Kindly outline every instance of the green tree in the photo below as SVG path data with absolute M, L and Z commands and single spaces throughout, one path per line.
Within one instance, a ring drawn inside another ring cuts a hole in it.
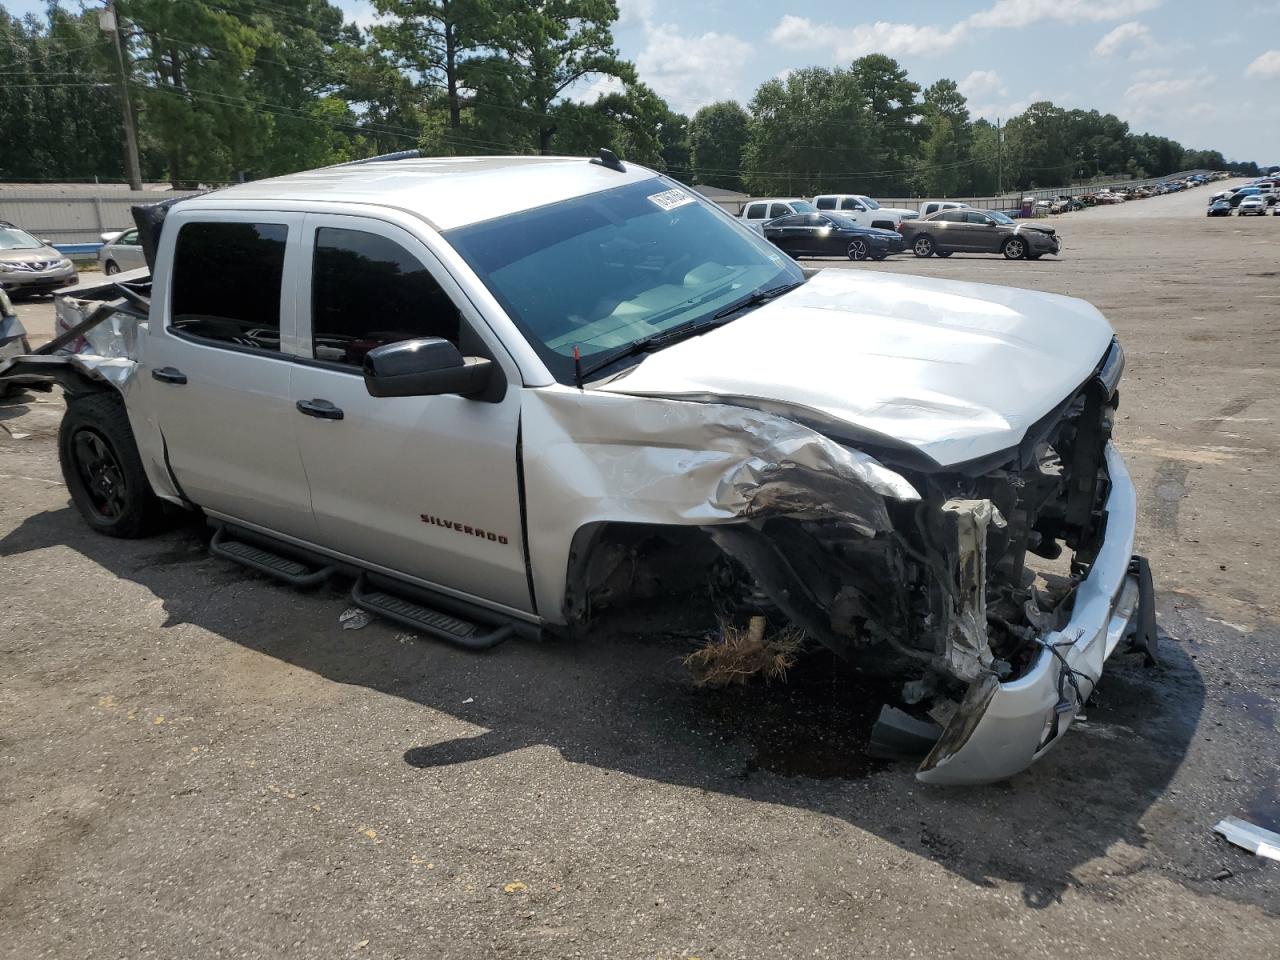
M 809 194 L 832 191 L 852 192 L 869 189 L 873 180 L 861 173 L 873 137 L 874 119 L 869 115 L 867 101 L 854 74 L 849 70 L 811 67 L 793 71 L 783 79 L 775 78 L 759 86 L 750 104 L 749 140 L 744 153 L 744 186 L 753 193 Z
M 486 45 L 499 52 L 471 64 L 475 95 L 472 102 L 476 116 L 476 133 L 499 149 L 506 145 L 547 154 L 558 127 L 555 107 L 579 82 L 595 77 L 614 77 L 628 85 L 637 82 L 633 65 L 619 58 L 610 29 L 619 16 L 615 0 L 505 0 L 497 32 Z
M 733 190 L 742 190 L 742 168 L 743 154 L 748 140 L 749 114 L 735 101 L 720 101 L 702 108 L 695 113 L 689 125 L 689 142 L 694 181 L 699 184 Z
M 941 78 L 925 90 L 921 109 L 923 136 L 920 148 L 920 165 L 915 184 L 925 196 L 954 196 L 970 178 L 968 166 L 970 160 L 972 133 L 967 103 L 954 81 Z
M 879 188 L 868 187 L 868 192 L 901 193 L 909 187 L 912 169 L 916 159 L 921 131 L 916 121 L 921 109 L 917 101 L 920 87 L 908 79 L 906 70 L 893 58 L 880 54 L 871 54 L 855 60 L 850 67 L 850 73 L 856 86 L 869 105 L 870 125 L 870 140 L 863 161 L 863 171 L 878 171 L 870 179 Z

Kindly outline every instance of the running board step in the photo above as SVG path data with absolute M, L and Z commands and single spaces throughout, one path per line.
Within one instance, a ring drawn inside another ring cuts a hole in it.
M 319 585 L 336 572 L 336 567 L 329 565 L 316 568 L 297 560 L 271 551 L 263 547 L 236 539 L 229 533 L 225 524 L 220 523 L 208 547 L 212 554 L 279 580 L 292 586 L 304 588 Z
M 515 627 L 511 624 L 483 625 L 433 608 L 415 600 L 409 599 L 370 585 L 367 575 L 361 572 L 352 590 L 351 600 L 354 605 L 364 610 L 435 638 L 469 650 L 478 651 L 492 648 L 515 634 Z

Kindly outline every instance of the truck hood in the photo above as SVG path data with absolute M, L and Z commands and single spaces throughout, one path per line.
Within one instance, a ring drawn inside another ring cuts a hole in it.
M 1079 299 L 992 285 L 842 269 L 826 269 L 795 290 L 705 334 L 667 347 L 598 389 L 624 394 L 740 404 L 792 417 L 844 439 L 912 448 L 945 468 L 1017 446 L 1026 431 L 1078 388 L 1100 364 L 1114 333 L 1098 309 Z

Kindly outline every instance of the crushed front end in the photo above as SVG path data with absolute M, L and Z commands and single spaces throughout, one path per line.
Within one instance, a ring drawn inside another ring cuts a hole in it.
M 737 563 L 745 590 L 768 599 L 782 615 L 862 670 L 902 679 L 902 706 L 916 719 L 933 725 L 939 736 L 916 776 L 934 783 L 982 783 L 1007 777 L 1023 769 L 1058 742 L 1093 690 L 1106 659 L 1123 639 L 1152 657 L 1155 651 L 1151 580 L 1145 561 L 1132 556 L 1137 501 L 1128 473 L 1110 441 L 1124 357 L 1116 341 L 1088 380 L 1027 431 L 1017 449 L 956 467 L 929 469 L 908 461 L 895 462 L 892 451 L 869 451 L 913 485 L 920 499 L 887 501 L 889 524 L 871 536 L 836 517 L 773 516 L 758 522 L 706 528 L 717 545 Z

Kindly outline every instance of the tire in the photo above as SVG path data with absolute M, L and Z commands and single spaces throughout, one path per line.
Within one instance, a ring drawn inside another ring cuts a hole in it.
M 72 500 L 87 524 L 96 531 L 109 536 L 132 539 L 149 536 L 163 528 L 165 515 L 162 501 L 154 494 L 145 473 L 122 400 L 114 393 L 92 393 L 71 398 L 61 424 L 58 441 L 60 466 Z
M 1029 253 L 1026 255 L 1026 259 L 1031 260 L 1038 260 L 1045 254 L 1039 253 Z
M 954 251 L 935 250 L 935 255 L 943 258 L 950 257 Z
M 927 258 L 935 253 L 935 244 L 931 237 L 924 235 L 915 239 L 912 244 L 912 250 L 915 256 L 921 258 Z
M 872 259 L 878 262 L 885 261 L 883 260 L 887 259 L 888 254 L 883 252 L 882 252 L 872 254 Z
M 111 276 L 119 273 L 121 268 L 113 261 L 108 260 L 104 266 L 103 271 L 106 276 Z
M 1002 246 L 1001 251 L 1004 257 L 1009 260 L 1023 259 L 1027 253 L 1027 242 L 1016 236 L 1008 238 Z
M 849 242 L 847 249 L 847 253 L 848 259 L 855 261 L 864 261 L 869 257 L 870 253 L 868 244 L 864 239 L 856 238 Z

